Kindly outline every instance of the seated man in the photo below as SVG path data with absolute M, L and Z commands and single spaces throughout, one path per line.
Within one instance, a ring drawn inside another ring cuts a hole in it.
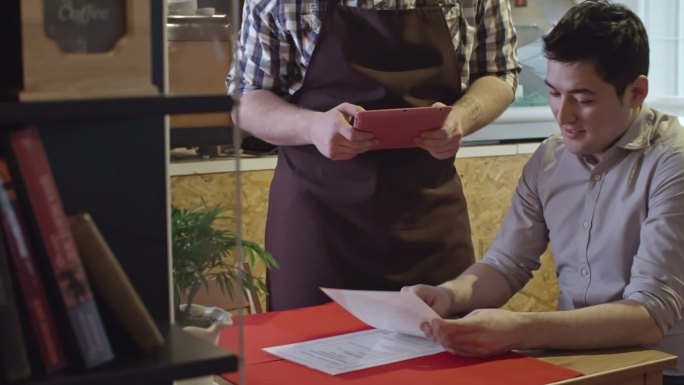
M 646 31 L 637 16 L 623 6 L 600 1 L 586 1 L 571 9 L 544 39 L 544 53 L 548 60 L 547 86 L 550 105 L 562 132 L 545 140 L 525 166 L 509 211 L 491 248 L 481 260 L 456 278 L 437 286 L 420 285 L 402 288 L 414 292 L 443 316 L 467 315 L 459 319 L 443 320 L 437 319 L 421 325 L 427 337 L 437 341 L 454 354 L 470 357 L 488 356 L 516 349 L 546 348 L 555 349 L 585 349 L 655 345 L 657 349 L 680 356 L 678 367 L 666 372 L 666 384 L 684 384 L 684 235 L 684 129 L 677 119 L 650 108 L 644 102 L 648 89 L 649 46 Z M 529 280 L 549 242 L 555 257 L 560 290 L 559 311 L 520 313 L 498 309 Z

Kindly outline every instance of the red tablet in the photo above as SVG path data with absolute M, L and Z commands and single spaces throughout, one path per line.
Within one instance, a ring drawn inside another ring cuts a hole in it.
M 360 130 L 372 132 L 379 141 L 378 149 L 390 149 L 416 147 L 414 140 L 424 131 L 441 128 L 452 107 L 424 107 L 389 109 L 361 111 L 355 114 L 353 121 L 353 127 Z

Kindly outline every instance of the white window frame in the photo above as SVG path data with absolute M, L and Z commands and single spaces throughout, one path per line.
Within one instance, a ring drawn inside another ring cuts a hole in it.
M 651 106 L 684 118 L 684 0 L 622 0 L 621 2 L 633 9 L 642 19 L 649 35 L 649 41 L 651 50 L 649 78 L 649 95 L 646 102 Z
M 613 0 L 627 6 L 640 16 L 646 27 L 651 45 L 649 80 L 650 88 L 647 100 L 648 105 L 659 110 L 679 117 L 680 121 L 684 124 L 684 0 Z M 465 138 L 464 142 L 483 143 L 501 140 L 513 140 L 531 137 L 542 138 L 557 132 L 558 128 L 549 106 L 509 108 L 490 125 Z M 671 31 L 670 36 L 676 43 L 670 51 L 659 49 L 658 42 L 662 37 L 662 29 Z

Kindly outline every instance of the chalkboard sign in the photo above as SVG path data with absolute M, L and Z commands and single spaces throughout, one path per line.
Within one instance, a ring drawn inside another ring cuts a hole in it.
M 19 2 L 21 7 L 21 29 L 23 88 L 19 94 L 19 100 L 28 101 L 124 97 L 158 95 L 159 91 L 152 80 L 152 0 L 12 0 Z
M 63 53 L 101 53 L 110 51 L 114 47 L 118 40 L 124 36 L 127 30 L 126 17 L 126 0 L 43 0 L 43 13 L 45 34 L 57 43 Z

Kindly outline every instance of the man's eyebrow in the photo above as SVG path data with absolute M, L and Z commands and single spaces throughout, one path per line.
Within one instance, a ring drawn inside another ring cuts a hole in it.
M 568 91 L 568 93 L 573 94 L 587 94 L 594 95 L 597 93 L 592 90 L 587 88 L 575 88 L 577 89 L 572 89 Z M 544 82 L 549 88 L 555 89 L 556 88 L 552 85 L 545 79 Z

